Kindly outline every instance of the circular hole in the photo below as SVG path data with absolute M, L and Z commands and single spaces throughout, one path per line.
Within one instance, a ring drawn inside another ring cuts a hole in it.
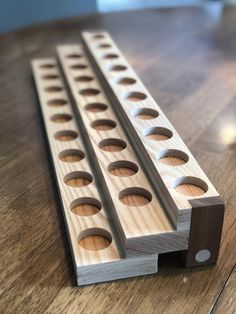
M 106 37 L 102 34 L 94 34 L 93 37 L 95 39 L 99 39 L 104 38 Z
M 110 44 L 104 43 L 99 45 L 96 47 L 101 48 L 106 48 L 104 49 L 109 48 L 112 46 Z
M 63 99 L 53 99 L 49 101 L 48 100 L 48 105 L 54 107 L 58 107 L 63 106 L 67 104 L 67 101 Z
M 48 64 L 44 64 L 40 65 L 40 68 L 45 68 L 49 69 L 50 68 L 54 68 L 55 66 L 55 64 L 47 63 Z
M 166 165 L 171 166 L 177 166 L 185 164 L 189 159 L 188 155 L 182 151 L 178 150 L 170 149 L 168 150 L 162 151 L 159 153 L 157 157 L 159 161 Z
M 88 66 L 84 64 L 73 64 L 75 65 L 71 65 L 70 68 L 73 69 L 86 69 Z
M 111 71 L 119 71 L 117 72 L 122 71 L 123 71 L 127 69 L 127 67 L 122 65 L 112 65 L 110 68 Z
M 208 187 L 206 183 L 202 180 L 200 178 L 194 177 L 183 177 L 174 181 L 173 187 L 174 187 L 177 192 L 183 195 L 193 197 L 202 195 L 206 193 L 208 189 Z
M 110 152 L 118 152 L 124 150 L 127 146 L 127 145 L 123 140 L 114 138 L 107 138 L 109 139 L 102 140 L 99 144 L 99 148 L 103 150 L 103 151 Z
M 75 77 L 74 80 L 77 82 L 88 82 L 93 80 L 93 77 L 89 76 L 77 76 L 79 77 Z
M 68 130 L 64 130 L 66 131 L 60 131 L 56 133 L 55 134 L 54 136 L 56 140 L 63 141 L 71 141 L 77 138 L 78 134 L 76 132 Z
M 112 120 L 106 119 L 100 119 L 102 120 L 97 120 L 91 123 L 91 126 L 95 129 L 99 131 L 105 131 L 110 130 L 116 127 L 116 122 Z
M 83 89 L 79 91 L 80 94 L 84 96 L 95 96 L 99 94 L 101 92 L 97 89 L 93 88 L 85 88 L 87 89 Z
M 119 56 L 117 54 L 111 53 L 107 53 L 109 54 L 106 54 L 102 57 L 105 59 L 117 59 Z
M 112 237 L 110 233 L 104 229 L 100 228 L 89 228 L 80 233 L 79 238 L 79 245 L 84 249 L 91 251 L 96 251 L 108 248 L 112 241 Z
M 71 203 L 71 211 L 75 214 L 81 216 L 91 216 L 97 214 L 101 209 L 101 203 L 96 199 L 88 197 L 85 197 L 77 199 Z
M 134 102 L 142 101 L 148 97 L 143 93 L 139 92 L 131 92 L 127 94 L 125 98 L 125 99 L 129 101 Z
M 90 112 L 95 112 L 93 113 L 105 111 L 107 109 L 107 105 L 102 103 L 89 103 L 91 104 L 87 104 L 85 107 L 86 110 Z
M 136 80 L 132 78 L 126 77 L 122 78 L 120 78 L 117 80 L 117 84 L 126 86 L 128 85 L 132 85 L 136 83 Z M 145 96 L 144 100 L 146 98 Z M 132 97 L 131 98 L 132 100 Z
M 49 80 L 55 80 L 59 78 L 59 76 L 57 75 L 50 74 L 42 76 L 42 79 Z
M 74 162 L 78 162 L 82 160 L 85 156 L 85 155 L 81 150 L 73 149 L 69 149 L 71 150 L 66 150 L 62 151 L 59 155 L 59 158 L 61 161 L 73 163 Z
M 158 113 L 156 110 L 148 108 L 140 108 L 142 109 L 137 109 L 132 112 L 131 115 L 139 119 L 144 120 L 149 120 L 157 118 L 159 114 Z
M 89 173 L 81 171 L 76 171 L 78 172 L 74 172 L 67 174 L 64 178 L 64 182 L 68 185 L 72 187 L 81 187 L 89 185 L 92 181 L 93 179 L 91 175 Z
M 81 54 L 73 53 L 75 54 L 71 54 L 67 55 L 67 58 L 72 59 L 77 59 L 82 57 L 82 55 Z
M 148 138 L 149 140 L 156 141 L 164 141 L 170 139 L 173 135 L 172 131 L 166 128 L 162 127 L 152 127 L 154 128 L 149 128 L 144 130 L 144 136 Z
M 108 166 L 108 170 L 112 175 L 122 177 L 127 177 L 135 175 L 138 171 L 138 166 L 134 163 L 129 161 L 123 160 L 119 161 L 117 161 L 112 163 Z
M 70 121 L 72 118 L 72 116 L 67 114 L 56 114 L 51 117 L 51 121 L 55 122 L 56 123 L 64 123 Z
M 45 88 L 45 91 L 50 92 L 59 92 L 63 90 L 63 88 L 59 86 L 52 86 Z
M 130 187 L 132 188 L 127 188 L 123 190 L 119 193 L 119 198 L 122 203 L 128 206 L 135 207 L 145 206 L 146 205 L 151 202 L 152 198 L 152 196 L 150 192 L 145 189 L 137 187 Z

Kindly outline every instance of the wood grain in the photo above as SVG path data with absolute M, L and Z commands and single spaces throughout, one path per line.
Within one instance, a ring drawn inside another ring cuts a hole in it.
M 188 227 L 182 230 L 173 227 L 167 215 L 166 210 L 161 204 L 143 170 L 138 158 L 133 149 L 131 143 L 125 134 L 121 124 L 118 119 L 111 104 L 104 91 L 82 47 L 78 45 L 60 46 L 57 49 L 60 62 L 75 103 L 75 108 L 81 118 L 81 124 L 84 124 L 84 133 L 88 134 L 87 145 L 91 145 L 90 155 L 95 158 L 91 162 L 100 174 L 99 176 L 101 189 L 106 196 L 112 216 L 113 220 L 127 256 L 135 256 L 146 253 L 151 254 L 156 254 L 187 249 L 189 229 Z M 131 176 L 118 176 L 118 171 L 115 178 L 109 171 L 109 167 L 120 162 L 127 164 L 132 163 L 137 169 L 136 173 Z M 90 112 L 86 109 L 89 104 L 105 104 L 107 109 L 99 113 Z M 74 80 L 80 76 L 84 76 L 93 78 L 92 82 L 79 82 Z M 67 57 L 74 54 L 78 54 L 82 57 L 76 62 Z M 74 70 L 74 65 L 86 64 L 86 68 Z M 134 240 L 135 246 L 132 245 Z
M 235 147 L 234 131 L 236 112 L 235 100 L 236 94 L 236 43 L 235 39 L 236 27 L 236 8 L 224 8 L 218 19 L 209 12 L 199 8 L 182 8 L 174 9 L 138 11 L 88 16 L 37 26 L 0 36 L 0 85 L 0 123 L 1 162 L 0 175 L 1 179 L 0 192 L 1 205 L 0 234 L 1 261 L 0 266 L 0 310 L 4 313 L 87 313 L 109 312 L 118 313 L 209 313 L 220 295 L 224 296 L 224 288 L 235 264 L 236 248 L 236 226 Z M 181 268 L 177 254 L 172 254 L 160 257 L 159 275 L 77 288 L 60 206 L 58 202 L 50 165 L 36 97 L 32 83 L 30 64 L 31 58 L 47 57 L 53 54 L 55 45 L 77 42 L 79 31 L 90 28 L 92 30 L 100 28 L 107 29 L 143 81 L 193 153 L 226 202 L 226 210 L 220 255 L 217 265 L 191 269 Z M 225 300 L 230 300 L 230 294 L 225 289 Z
M 137 259 L 129 261 L 123 259 L 114 235 L 110 227 L 106 213 L 105 205 L 100 197 L 100 191 L 95 182 L 93 170 L 90 167 L 88 159 L 85 155 L 86 149 L 83 143 L 80 130 L 78 129 L 76 120 L 57 65 L 54 59 L 37 59 L 32 62 L 33 73 L 39 98 L 54 168 L 58 186 L 58 190 L 60 197 L 72 253 L 78 285 L 81 285 L 116 279 L 153 273 L 157 272 L 157 256 L 153 255 L 144 259 L 141 257 Z M 55 91 L 57 98 L 65 101 L 67 104 L 62 107 L 53 108 L 47 104 L 52 100 L 50 93 L 51 90 Z M 72 163 L 67 159 L 61 159 L 60 155 L 70 154 L 76 151 L 83 159 L 75 163 L 74 158 Z M 47 80 L 52 75 L 57 77 L 56 82 L 60 88 L 53 88 Z M 70 117 L 70 119 L 60 119 L 55 122 L 54 116 Z M 132 262 L 134 267 L 138 267 L 136 271 L 130 269 Z M 122 277 L 119 268 L 123 268 Z
M 140 159 L 153 185 L 161 199 L 171 218 L 174 225 L 178 228 L 190 224 L 190 219 L 191 205 L 189 202 L 192 198 L 220 196 L 206 176 L 184 143 L 179 135 L 138 77 L 112 39 L 108 33 L 99 31 L 103 38 L 96 38 L 96 32 L 82 32 L 82 38 L 88 53 L 100 76 L 103 80 L 104 87 L 109 91 L 110 98 L 124 128 L 128 136 L 133 143 L 137 154 L 139 153 Z M 178 157 L 178 153 L 187 155 L 187 162 L 182 165 L 176 164 L 176 166 L 171 168 L 167 165 L 159 162 L 159 155 L 171 149 L 174 157 Z M 116 54 L 118 57 L 114 60 L 104 58 L 104 54 L 107 52 Z M 124 78 L 135 82 L 124 87 L 120 83 Z M 109 47 L 104 46 L 108 43 Z
M 226 284 L 225 288 L 214 307 L 212 313 L 216 314 L 219 313 L 225 313 L 234 314 L 236 309 L 236 297 L 235 299 L 236 291 L 236 269 L 235 266 L 230 277 Z

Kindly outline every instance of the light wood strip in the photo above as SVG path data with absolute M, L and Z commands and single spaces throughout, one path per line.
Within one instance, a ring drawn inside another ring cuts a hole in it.
M 89 137 L 91 145 L 97 160 L 99 169 L 102 173 L 102 182 L 104 178 L 107 197 L 110 201 L 110 209 L 114 215 L 118 216 L 117 228 L 128 256 L 147 253 L 160 253 L 186 249 L 188 245 L 188 240 L 189 226 L 180 231 L 175 229 L 172 225 L 166 213 L 144 173 L 141 165 L 115 113 L 82 47 L 78 45 L 67 45 L 63 46 L 59 46 L 57 50 L 61 65 L 75 102 L 75 107 L 82 119 Z M 78 54 L 82 56 L 77 62 L 67 57 L 72 54 Z M 90 111 L 92 105 L 93 110 L 99 103 L 99 107 L 105 109 L 100 111 Z M 90 77 L 90 81 L 81 82 L 82 77 Z M 86 65 L 86 68 L 78 68 L 81 64 Z M 124 172 L 126 168 L 133 169 Z M 119 176 L 121 167 L 122 175 Z
M 101 38 L 97 38 L 96 32 L 83 32 L 82 37 L 94 64 L 104 79 L 105 84 L 108 90 L 119 118 L 124 124 L 128 136 L 132 139 L 137 152 L 140 152 L 140 157 L 146 170 L 170 215 L 175 226 L 181 227 L 189 224 L 191 215 L 191 207 L 189 200 L 196 198 L 204 198 L 217 196 L 219 195 L 190 152 L 174 128 L 133 70 L 124 57 L 107 32 L 99 32 Z M 170 165 L 160 159 L 163 153 L 173 151 L 178 152 L 172 154 L 172 157 L 178 157 L 178 153 L 183 154 L 187 157 L 186 162 L 182 164 Z M 119 56 L 114 59 L 106 57 L 112 54 Z
M 61 78 L 58 67 L 54 59 L 39 59 L 32 62 L 34 77 L 39 98 L 51 154 L 58 186 L 58 191 L 60 195 L 72 253 L 79 285 L 153 273 L 157 273 L 157 255 L 150 256 L 145 258 L 141 257 L 134 260 L 121 259 L 117 245 L 114 240 L 114 236 L 107 220 L 107 216 L 95 182 L 94 177 L 88 162 L 86 155 L 86 150 L 81 139 L 81 135 L 76 122 L 65 87 Z M 49 78 L 56 77 L 52 82 Z M 130 266 L 137 267 L 135 271 Z M 67 117 L 65 120 L 60 117 Z M 55 116 L 60 118 L 55 120 Z M 121 275 L 121 269 L 124 269 Z

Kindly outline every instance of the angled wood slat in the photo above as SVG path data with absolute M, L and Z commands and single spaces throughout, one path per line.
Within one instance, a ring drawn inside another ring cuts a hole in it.
M 190 152 L 174 128 L 133 70 L 107 32 L 83 32 L 82 37 L 88 53 L 94 65 L 97 69 L 112 100 L 117 114 L 125 127 L 127 135 L 131 138 L 149 177 L 161 198 L 174 224 L 178 229 L 190 224 L 192 207 L 189 201 L 193 199 L 200 198 L 218 197 L 219 195 Z
M 172 225 L 166 213 L 144 173 L 141 165 L 113 109 L 111 104 L 104 91 L 82 47 L 78 45 L 65 45 L 57 48 L 60 63 L 72 95 L 79 118 L 85 127 L 84 131 L 88 136 L 86 145 L 91 145 L 90 150 L 90 155 L 94 156 L 93 165 L 100 174 L 100 183 L 109 203 L 111 215 L 116 216 L 115 223 L 125 251 L 127 256 L 136 256 L 140 254 L 146 254 L 161 253 L 187 249 L 188 245 L 189 226 L 182 230 L 177 230 Z
M 32 62 L 33 72 L 50 149 L 51 154 L 65 221 L 67 228 L 78 284 L 79 285 L 149 274 L 157 272 L 157 255 L 151 255 L 142 257 L 126 259 L 122 258 L 116 242 L 114 234 L 109 225 L 104 203 L 100 196 L 100 193 L 94 177 L 94 173 L 89 164 L 87 156 L 86 148 L 81 139 L 81 133 L 77 125 L 63 81 L 61 77 L 59 69 L 54 59 L 37 59 Z
M 82 39 L 91 62 L 98 75 L 121 122 L 126 133 L 133 145 L 138 156 L 152 185 L 159 196 L 175 227 L 180 230 L 190 227 L 190 234 L 188 244 L 188 250 L 186 254 L 186 266 L 194 266 L 215 263 L 218 258 L 224 214 L 224 204 L 214 187 L 200 167 L 172 125 L 165 116 L 161 109 L 141 82 L 107 32 L 82 32 Z

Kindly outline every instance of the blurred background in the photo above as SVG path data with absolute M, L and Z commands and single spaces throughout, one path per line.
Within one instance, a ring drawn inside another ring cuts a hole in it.
M 202 0 L 128 0 L 52 0 L 42 0 L 38 1 L 32 0 L 0 0 L 0 33 L 3 33 L 32 25 L 64 18 L 97 13 L 105 13 L 114 11 L 118 11 L 134 9 L 156 8 L 185 6 L 196 6 L 209 4 L 214 7 L 215 10 L 221 10 L 224 5 L 236 5 L 236 0 L 210 0 L 206 1 Z

